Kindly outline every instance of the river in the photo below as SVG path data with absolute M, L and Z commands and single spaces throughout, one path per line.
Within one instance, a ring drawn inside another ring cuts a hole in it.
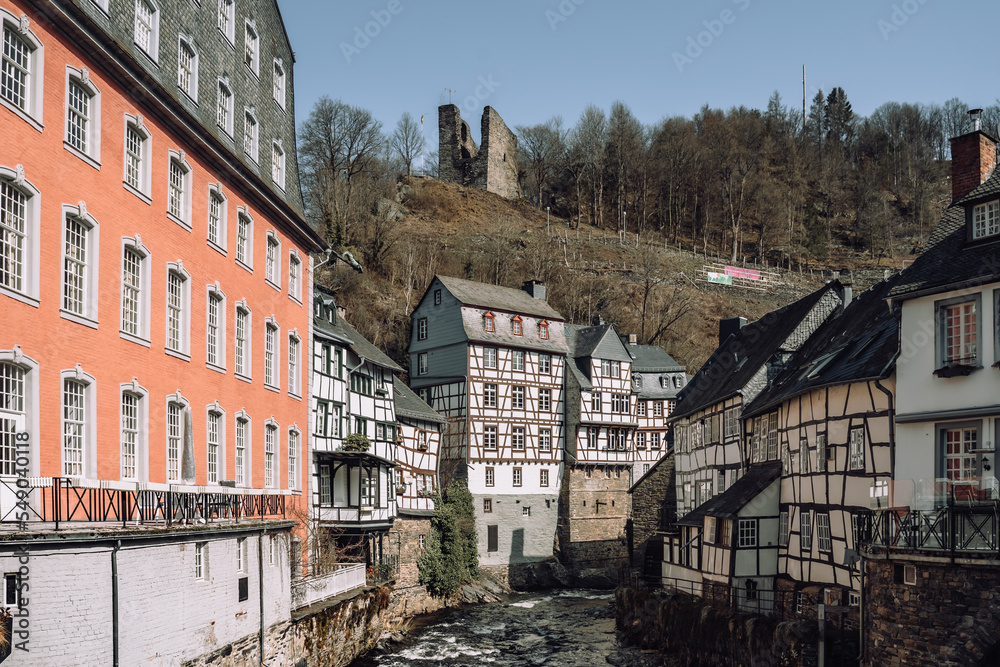
M 476 605 L 445 611 L 414 619 L 404 639 L 351 663 L 350 667 L 405 667 L 431 665 L 438 667 L 477 666 L 487 663 L 496 667 L 531 665 L 551 667 L 598 667 L 607 663 L 618 667 L 651 667 L 666 664 L 661 656 L 641 652 L 635 648 L 620 645 L 616 637 L 613 594 L 605 591 L 568 590 L 542 593 L 511 594 L 501 603 Z

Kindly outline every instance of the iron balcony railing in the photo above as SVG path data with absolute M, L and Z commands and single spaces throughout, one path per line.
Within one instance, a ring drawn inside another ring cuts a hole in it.
M 52 522 L 57 531 L 64 522 L 121 522 L 123 528 L 131 521 L 137 525 L 161 522 L 166 525 L 184 522 L 238 521 L 252 519 L 285 519 L 285 495 L 241 493 L 237 491 L 205 491 L 195 487 L 183 490 L 172 487 L 168 490 L 143 489 L 141 483 L 82 482 L 89 486 L 81 486 L 81 479 L 52 477 L 16 481 L 0 478 L 0 522 L 21 524 Z
M 894 508 L 866 511 L 861 516 L 858 538 L 859 544 L 874 552 L 887 550 L 916 552 L 921 551 L 970 557 L 1000 558 L 1000 540 L 997 535 L 1000 528 L 1000 504 L 992 502 L 964 506 L 954 505 L 928 510 L 917 510 L 906 508 Z

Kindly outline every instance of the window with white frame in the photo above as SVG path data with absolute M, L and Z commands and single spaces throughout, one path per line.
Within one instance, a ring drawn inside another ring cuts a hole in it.
M 658 417 L 663 416 L 663 401 L 653 401 L 653 416 Z
M 121 395 L 120 461 L 120 474 L 122 480 L 133 480 L 138 479 L 141 452 L 140 427 L 142 395 L 129 391 L 123 391 Z
M 236 486 L 241 487 L 247 486 L 247 484 L 250 479 L 247 469 L 249 459 L 250 437 L 250 423 L 248 418 L 241 413 L 236 418 L 236 422 L 234 462 L 235 467 L 234 474 L 234 479 Z
M 192 176 L 192 170 L 183 151 L 169 150 L 168 175 L 167 210 L 168 217 L 189 230 L 191 229 Z
M 828 465 L 828 454 L 826 434 L 817 434 L 816 438 L 817 448 L 816 458 L 817 466 L 817 471 L 822 472 L 827 471 Z
M 512 335 L 519 336 L 523 335 L 523 324 L 521 316 L 515 316 L 512 321 Z
M 217 124 L 229 137 L 233 136 L 233 95 L 228 80 L 219 78 L 217 88 Z
M 512 485 L 519 488 L 522 484 L 522 470 L 519 466 L 512 469 Z
M 779 546 L 788 546 L 789 520 L 789 515 L 788 511 L 781 511 L 779 514 L 779 533 L 778 537 L 779 541 Z
M 125 114 L 125 142 L 123 182 L 126 188 L 148 203 L 151 201 L 151 147 L 152 141 L 150 132 L 145 126 L 140 116 L 133 116 Z
M 255 76 L 259 76 L 259 38 L 253 21 L 247 19 L 245 26 L 245 33 L 244 64 Z
M 0 6 L 0 20 L 3 44 L 0 53 L 0 102 L 37 128 L 41 130 L 44 50 L 41 43 L 27 23 Z
M 549 487 L 549 469 L 540 469 L 540 487 Z
M 275 140 L 272 144 L 272 180 L 280 189 L 285 190 L 285 154 L 282 146 L 279 140 Z
M 598 445 L 599 439 L 600 428 L 595 426 L 590 426 L 587 430 L 587 441 L 589 449 L 597 449 Z
M 208 542 L 196 542 L 195 547 L 194 562 L 195 578 L 198 580 L 208 580 Z
M 495 315 L 491 312 L 487 312 L 484 316 L 484 332 L 492 333 L 496 331 L 495 324 Z M 435 293 L 436 297 L 439 291 Z
M 219 30 L 231 44 L 235 42 L 235 0 L 218 0 L 218 20 L 217 24 Z
M 659 450 L 661 446 L 661 433 L 655 432 L 650 434 L 650 450 Z
M 539 354 L 539 373 L 544 374 L 549 374 L 551 367 L 551 355 L 547 354 Z
M 512 386 L 512 396 L 511 407 L 515 410 L 523 410 L 525 406 L 525 386 Z
M 600 360 L 601 374 L 602 377 L 611 377 L 611 361 L 606 359 Z
M 525 352 L 522 350 L 513 350 L 512 353 L 512 370 L 517 371 L 523 371 L 525 368 Z
M 122 259 L 121 282 L 120 311 L 121 315 L 120 332 L 123 337 L 147 346 L 149 345 L 149 321 L 150 285 L 149 278 L 151 262 L 149 252 L 141 243 L 140 239 L 124 238 L 122 242 Z
M 16 171 L 0 166 L 0 293 L 37 306 L 39 293 L 40 235 L 39 192 L 25 180 L 23 166 L 17 165 Z
M 274 388 L 278 388 L 278 358 L 279 360 L 278 338 L 279 330 L 277 325 L 270 321 L 265 324 L 265 347 L 264 351 L 265 377 L 264 379 L 265 385 Z
M 289 334 L 288 343 L 288 392 L 296 396 L 300 395 L 299 384 L 299 346 L 300 340 L 296 334 L 293 332 Z
M 636 446 L 637 450 L 646 450 L 646 433 L 641 431 L 636 433 Z
M 940 375 L 943 368 L 954 366 L 977 367 L 981 362 L 980 356 L 981 352 L 980 343 L 982 339 L 981 293 L 939 301 L 935 305 L 938 340 L 936 354 L 936 367 Z
M 168 263 L 167 270 L 166 319 L 166 349 L 184 356 L 189 354 L 190 346 L 189 326 L 190 318 L 190 288 L 189 275 L 179 263 Z
M 249 108 L 245 110 L 244 119 L 244 151 L 254 163 L 258 162 L 259 145 L 258 134 L 258 123 L 253 110 Z
M 284 68 L 280 59 L 275 59 L 273 66 L 273 98 L 283 110 L 285 107 L 285 75 Z
M 812 547 L 812 518 L 811 511 L 805 510 L 800 510 L 800 540 L 801 550 L 804 552 L 810 551 Z
M 319 486 L 320 504 L 324 506 L 328 506 L 332 504 L 332 481 L 329 465 L 321 465 L 319 468 Z
M 979 432 L 979 422 L 971 422 L 970 423 L 954 424 L 938 430 L 943 461 L 943 477 L 953 481 L 973 480 L 977 478 L 977 467 Z
M 226 318 L 225 294 L 219 289 L 218 285 L 209 285 L 207 289 L 206 308 L 206 363 L 217 370 L 224 370 L 226 365 L 226 348 L 225 344 Z
M 524 451 L 525 447 L 525 427 L 512 427 L 512 449 L 515 451 Z
M 422 352 L 417 354 L 417 375 L 425 375 L 429 372 L 428 353 Z
M 99 227 L 96 220 L 86 212 L 86 208 L 63 205 L 62 210 L 63 216 L 62 291 L 61 314 L 67 318 L 93 327 L 97 327 L 98 313 L 98 272 Z
M 485 347 L 483 350 L 483 362 L 484 368 L 493 369 L 497 369 L 497 348 L 493 347 Z
M 739 423 L 738 416 L 739 412 L 738 408 L 731 408 L 724 411 L 724 420 L 723 433 L 726 438 L 734 437 L 739 435 Z
M 484 449 L 489 450 L 496 450 L 497 448 L 498 427 L 494 425 L 488 425 L 484 427 Z
M 645 417 L 647 413 L 646 407 L 647 401 L 643 400 L 637 399 L 636 404 L 636 412 L 638 417 Z
M 295 300 L 301 302 L 301 277 L 302 273 L 301 266 L 301 261 L 296 251 L 293 250 L 289 255 L 289 284 L 288 286 L 289 296 Z
M 828 513 L 821 513 L 817 512 L 816 516 L 817 538 L 818 551 L 832 551 L 832 543 L 830 527 L 830 518 Z
M 265 427 L 264 467 L 265 487 L 272 488 L 275 486 L 276 478 L 276 472 L 275 468 L 278 444 L 278 426 L 270 421 Z
M 978 239 L 1000 234 L 1000 201 L 995 200 L 974 206 L 972 214 L 972 239 Z
M 192 40 L 184 35 L 180 35 L 178 43 L 178 88 L 193 101 L 197 101 L 198 91 L 199 57 Z
M 228 201 L 219 183 L 209 186 L 207 241 L 213 248 L 225 254 L 226 250 L 228 207 Z
M 89 71 L 85 66 L 79 70 L 68 65 L 66 69 L 65 134 L 64 146 L 95 167 L 100 164 L 100 116 L 101 108 L 99 91 L 89 76 Z
M 427 318 L 419 318 L 417 321 L 417 340 L 426 340 L 428 332 Z
M 539 391 L 539 411 L 547 412 L 551 410 L 551 389 L 545 388 L 541 388 Z
M 498 384 L 486 383 L 484 385 L 484 407 L 491 408 L 497 407 Z
M 799 453 L 800 451 L 800 474 L 807 474 L 811 472 L 811 453 L 809 449 L 807 438 L 800 438 Z
M 547 428 L 539 428 L 539 451 L 544 453 L 551 452 L 551 429 Z
M 248 557 L 247 538 L 237 538 L 236 548 L 237 554 L 237 573 L 246 573 L 248 570 Z
M 859 427 L 850 429 L 849 438 L 849 470 L 865 470 L 865 431 L 863 427 Z
M 174 401 L 169 401 L 167 405 L 166 423 L 167 427 L 167 482 L 180 481 L 180 461 L 182 449 L 183 425 L 183 413 L 185 408 L 184 404 Z
M 221 451 L 223 414 L 210 408 L 207 415 L 206 429 L 207 437 L 206 462 L 207 484 L 217 484 L 220 478 L 220 467 L 222 460 Z
M 299 445 L 299 432 L 294 429 L 290 429 L 288 433 L 288 462 L 287 466 L 288 480 L 288 489 L 298 489 L 299 486 L 297 478 L 297 452 Z
M 265 272 L 265 279 L 274 286 L 280 290 L 280 262 L 281 244 L 274 232 L 269 230 L 267 236 Z
M 158 56 L 159 10 L 150 0 L 135 0 L 134 43 L 155 62 Z
M 236 258 L 237 262 L 246 268 L 252 270 L 253 262 L 252 256 L 253 246 L 253 219 L 245 209 L 243 210 L 238 210 L 237 219 L 238 220 Z
M 83 476 L 85 469 L 85 454 L 87 450 L 88 425 L 87 421 L 88 415 L 88 385 L 82 381 L 74 379 L 64 379 L 63 384 L 62 404 L 63 402 L 62 474 L 66 476 Z

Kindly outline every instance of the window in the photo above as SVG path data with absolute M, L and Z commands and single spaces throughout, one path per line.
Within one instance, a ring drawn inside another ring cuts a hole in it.
M 28 25 L 4 9 L 0 8 L 0 20 L 3 43 L 0 59 L 0 102 L 37 128 L 41 129 L 43 78 L 43 50 L 42 45 Z
M 239 212 L 237 216 L 238 221 L 236 259 L 245 268 L 252 270 L 253 230 L 253 219 L 245 210 Z
M 167 413 L 166 417 L 167 427 L 167 482 L 180 481 L 180 460 L 182 449 L 183 428 L 182 423 L 183 413 L 185 406 L 181 403 L 174 401 L 169 401 L 167 407 Z
M 726 438 L 734 437 L 739 435 L 739 431 L 738 408 L 731 408 L 724 411 L 724 422 L 723 431 Z
M 539 452 L 551 452 L 551 429 L 545 428 L 541 428 L 539 431 Z
M 427 340 L 427 318 L 419 318 L 417 321 L 417 340 Z
M 219 0 L 218 25 L 219 30 L 226 38 L 230 43 L 234 43 L 234 31 L 235 27 L 234 14 L 234 0 Z
M 38 192 L 25 181 L 23 167 L 18 165 L 16 171 L 0 167 L 0 290 L 17 299 L 37 306 L 39 276 L 40 252 L 39 200 Z
M 483 513 L 492 513 L 492 498 L 483 498 Z M 492 486 L 492 484 L 488 482 L 487 486 Z M 492 471 L 492 468 L 487 470 Z
M 850 429 L 849 450 L 849 470 L 865 470 L 865 436 L 864 427 Z
M 485 470 L 485 486 L 490 487 L 495 486 L 495 469 L 492 467 L 486 467 Z
M 512 409 L 517 410 L 523 410 L 525 403 L 525 387 L 521 386 L 512 386 Z
M 206 361 L 208 365 L 220 370 L 225 370 L 225 295 L 214 286 L 209 286 L 208 291 L 206 313 Z
M 207 438 L 206 461 L 207 481 L 210 485 L 218 483 L 220 470 L 220 444 L 222 440 L 221 432 L 223 417 L 221 413 L 213 410 L 208 411 L 206 426 Z
M 258 162 L 259 145 L 258 136 L 258 123 L 252 109 L 246 109 L 244 116 L 244 152 L 254 163 Z
M 799 447 L 800 453 L 800 470 L 801 474 L 806 474 L 810 473 L 811 461 L 811 454 L 808 445 L 808 440 L 805 438 L 801 438 Z
M 551 355 L 547 354 L 539 354 L 539 372 L 542 374 L 549 374 L 551 367 Z
M 93 166 L 98 167 L 100 162 L 100 93 L 89 77 L 89 72 L 86 67 L 79 69 L 67 66 L 66 101 L 65 112 L 66 124 L 64 145 L 70 150 Z
M 817 448 L 817 471 L 821 472 L 825 472 L 828 466 L 827 461 L 828 453 L 826 439 L 826 434 L 819 434 L 816 436 Z
M 265 487 L 271 488 L 275 487 L 276 477 L 275 464 L 276 460 L 278 432 L 278 427 L 273 422 L 266 424 L 265 429 L 264 467 Z
M 487 525 L 487 552 L 498 552 L 498 525 Z
M 646 406 L 647 400 L 636 400 L 637 414 L 638 417 L 646 417 Z
M 158 52 L 158 27 L 159 13 L 156 7 L 148 0 L 135 0 L 135 12 L 134 43 L 155 62 L 157 60 Z
M 802 510 L 800 514 L 800 536 L 801 550 L 806 552 L 811 550 L 812 538 L 811 528 L 812 522 L 811 512 Z
M 88 432 L 87 385 L 81 381 L 73 380 L 65 380 L 63 384 L 63 449 L 62 453 L 63 465 L 63 474 L 67 476 L 82 476 L 84 472 L 84 459 Z M 15 393 L 17 411 L 23 411 L 23 396 L 24 385 L 23 380 L 23 372 L 18 368 L 10 364 L 3 364 L 0 368 L 4 373 L 4 385 L 13 387 L 16 392 L 20 391 L 20 396 Z M 12 469 L 4 474 L 14 474 Z M 6 404 L 11 405 L 9 397 Z
M 243 413 L 239 413 L 236 418 L 235 457 L 234 461 L 235 465 L 235 484 L 240 487 L 247 486 L 250 479 L 248 464 L 250 459 L 249 455 L 250 443 L 250 423 L 248 418 Z
M 259 76 L 259 41 L 256 29 L 252 21 L 247 20 L 245 30 L 244 64 L 255 76 Z
M 489 425 L 484 427 L 484 448 L 487 450 L 496 450 L 497 446 L 497 439 L 498 427 L 494 425 L 490 426 Z
M 141 396 L 127 391 L 121 394 L 120 469 L 121 479 L 130 480 L 138 478 L 138 464 L 140 441 L 140 404 Z
M 599 435 L 600 431 L 599 427 L 591 426 L 587 428 L 587 439 L 589 449 L 597 449 L 598 445 Z
M 225 254 L 226 250 L 227 226 L 228 211 L 227 200 L 219 185 L 210 185 L 209 189 L 207 242 L 215 249 Z
M 199 542 L 195 544 L 194 568 L 195 566 L 195 578 L 199 580 L 207 580 L 208 576 L 208 542 Z
M 288 343 L 288 392 L 296 396 L 300 395 L 298 371 L 299 365 L 299 337 L 293 332 L 289 334 Z
M 297 251 L 293 250 L 289 256 L 289 284 L 288 288 L 290 297 L 296 301 L 301 303 L 301 261 L 298 256 Z
M 942 301 L 935 304 L 935 310 L 939 338 L 937 352 L 937 375 L 947 377 L 958 374 L 967 374 L 967 372 L 949 372 L 948 367 L 955 366 L 975 367 L 980 364 L 981 317 L 979 317 L 981 302 L 980 294 Z
M 166 349 L 186 356 L 189 350 L 188 317 L 190 298 L 190 288 L 187 272 L 176 264 L 168 264 L 167 276 L 166 331 Z
M 126 188 L 142 199 L 147 203 L 151 203 L 151 170 L 152 166 L 151 153 L 151 135 L 145 126 L 140 116 L 133 116 L 125 114 L 125 129 L 124 146 L 125 144 L 123 182 Z
M 299 435 L 298 430 L 290 429 L 288 433 L 288 489 L 297 489 L 299 485 L 297 481 L 297 453 L 299 445 Z
M 512 470 L 512 485 L 519 488 L 522 484 L 522 468 L 518 467 L 514 467 Z
M 832 544 L 830 528 L 830 518 L 828 513 L 816 513 L 818 547 L 819 551 L 832 551 Z
M 64 316 L 75 321 L 95 327 L 97 326 L 98 271 L 97 250 L 99 246 L 98 227 L 95 220 L 86 213 L 86 209 L 75 206 L 63 206 L 63 270 L 61 311 Z
M 512 370 L 517 371 L 523 371 L 525 367 L 525 352 L 522 350 L 513 350 L 512 353 Z
M 621 365 L 620 361 L 611 361 L 611 377 L 616 378 L 621 378 Z
M 488 383 L 484 385 L 484 407 L 490 407 L 495 408 L 497 405 L 497 385 Z
M 237 563 L 236 568 L 238 573 L 246 573 L 248 569 L 248 559 L 247 538 L 237 538 L 236 548 L 237 554 Z
M 602 398 L 600 392 L 593 392 L 591 395 L 591 408 L 592 412 L 602 412 Z
M 512 321 L 512 331 L 513 335 L 518 336 L 523 335 L 522 318 L 519 316 L 515 316 Z
M 549 340 L 549 323 L 543 320 L 539 324 L 539 338 L 542 340 Z
M 178 88 L 193 101 L 197 101 L 198 86 L 199 58 L 191 40 L 182 34 L 179 38 L 178 57 Z
M 941 429 L 941 438 L 943 457 L 944 477 L 952 481 L 961 481 L 977 478 L 978 425 L 966 424 Z
M 232 92 L 227 78 L 221 78 L 218 80 L 217 93 L 217 124 L 225 133 L 231 137 L 233 136 L 233 97 Z
M 993 201 L 974 206 L 972 215 L 973 219 L 972 234 L 972 238 L 977 239 L 998 234 L 1000 234 L 1000 201 Z
M 286 104 L 285 99 L 285 75 L 283 65 L 279 59 L 275 59 L 273 69 L 273 98 L 283 110 Z
M 278 327 L 269 321 L 265 326 L 265 353 L 264 357 L 265 365 L 265 385 L 270 386 L 274 388 L 278 388 Z
M 191 230 L 192 175 L 192 171 L 183 151 L 169 150 L 167 209 L 168 217 L 187 229 Z
M 265 272 L 265 279 L 275 287 L 280 289 L 280 258 L 281 244 L 274 232 L 269 230 L 267 237 Z
M 653 416 L 658 417 L 663 416 L 663 401 L 653 401 Z
M 637 450 L 646 450 L 646 432 L 638 432 L 636 435 L 636 446 Z
M 272 169 L 272 180 L 280 189 L 285 190 L 285 155 L 280 140 L 275 140 L 272 144 L 272 159 L 271 163 Z
M 123 242 L 121 284 L 121 322 L 120 331 L 123 337 L 147 346 L 149 345 L 149 281 L 150 261 L 148 251 L 135 240 L 126 238 Z
M 441 305 L 442 301 L 442 291 L 439 289 L 435 289 L 433 296 L 433 301 L 434 305 Z
M 661 446 L 661 433 L 655 432 L 650 434 L 650 450 L 659 450 Z
M 545 469 L 540 469 L 540 487 L 548 487 L 549 483 L 549 470 Z
M 529 506 L 522 506 L 522 516 L 526 517 L 530 517 L 531 514 Z
M 234 359 L 236 375 L 246 378 L 250 378 L 250 365 L 251 353 L 250 349 L 251 315 L 249 310 L 243 304 L 238 304 L 236 309 L 235 332 L 235 344 Z
M 525 447 L 525 427 L 512 427 L 512 449 L 515 451 L 524 451 Z
M 789 515 L 788 511 L 782 511 L 779 515 L 779 546 L 788 546 L 789 519 Z
M 493 347 L 485 347 L 483 351 L 484 353 L 483 357 L 484 361 L 484 368 L 497 369 L 497 349 Z

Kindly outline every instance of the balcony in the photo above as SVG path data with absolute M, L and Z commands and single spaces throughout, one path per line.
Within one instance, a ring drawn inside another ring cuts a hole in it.
M 911 553 L 924 552 L 928 555 L 957 556 L 968 558 L 1000 559 L 1000 541 L 997 536 L 1000 525 L 1000 505 L 995 501 L 970 503 L 966 505 L 954 504 L 931 510 L 917 510 L 906 508 L 893 508 L 865 512 L 861 516 L 858 539 L 862 547 L 873 553 L 907 552 Z

